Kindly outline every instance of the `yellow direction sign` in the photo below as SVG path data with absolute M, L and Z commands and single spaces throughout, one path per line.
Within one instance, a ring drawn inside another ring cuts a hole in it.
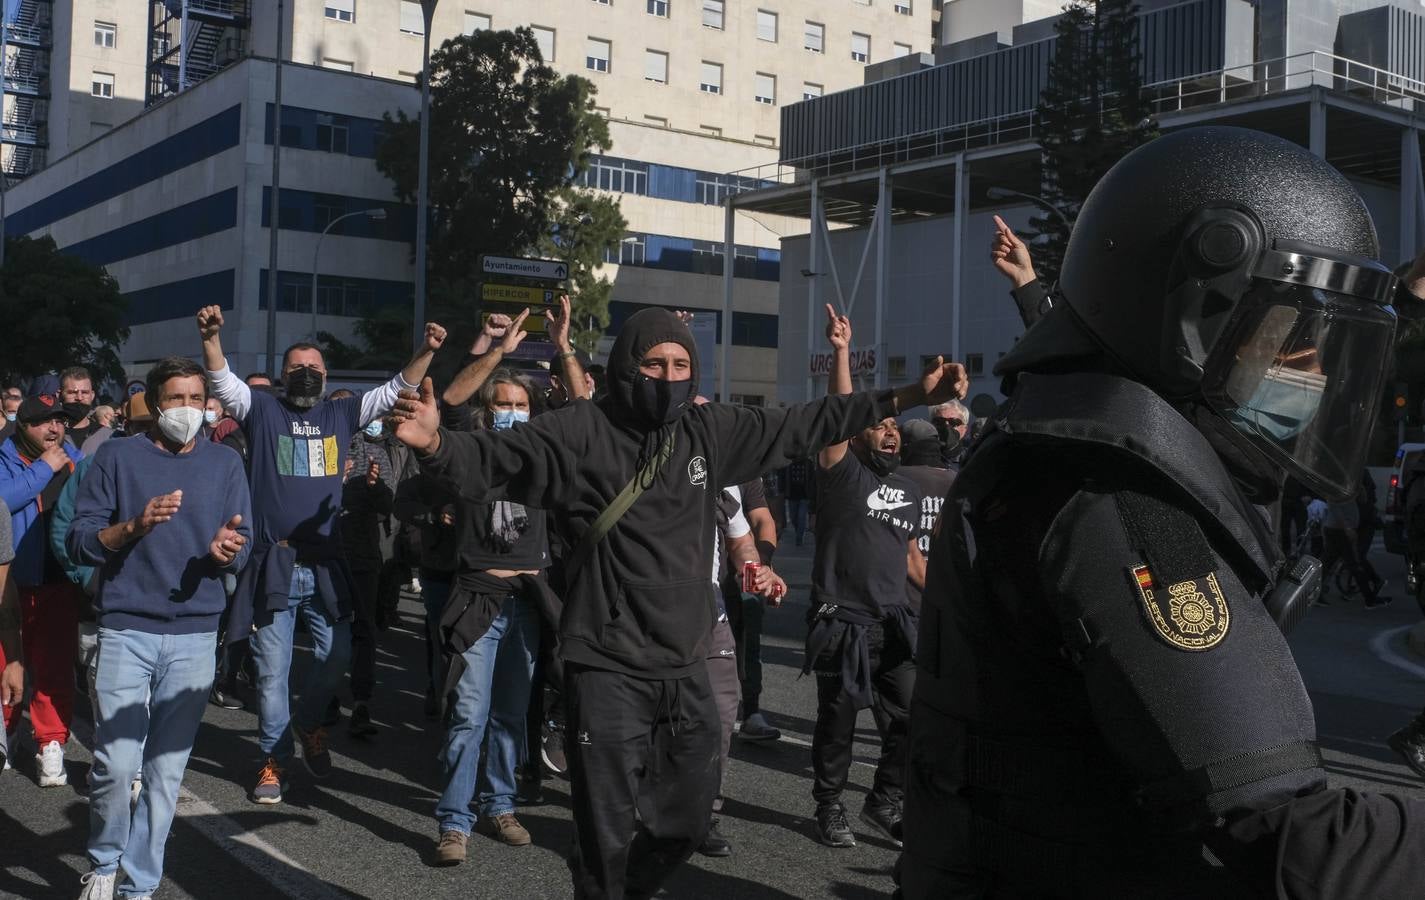
M 556 291 L 544 288 L 492 283 L 482 283 L 481 300 L 514 303 L 533 306 L 554 304 L 560 295 Z

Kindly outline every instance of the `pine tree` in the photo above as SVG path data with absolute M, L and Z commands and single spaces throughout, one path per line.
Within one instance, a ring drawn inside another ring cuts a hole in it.
M 1070 0 L 1055 27 L 1057 40 L 1046 83 L 1036 110 L 1041 151 L 1041 195 L 1060 215 L 1047 213 L 1030 219 L 1035 266 L 1044 282 L 1051 283 L 1058 277 L 1073 222 L 1089 193 L 1106 171 L 1132 149 L 1157 136 L 1156 126 L 1150 118 L 1151 106 L 1141 87 L 1138 4 L 1133 0 Z

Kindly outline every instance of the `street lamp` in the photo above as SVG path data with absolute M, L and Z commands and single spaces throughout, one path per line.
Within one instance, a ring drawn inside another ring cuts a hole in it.
M 312 338 L 314 344 L 317 340 L 317 303 L 318 281 L 318 265 L 320 250 L 324 239 L 328 232 L 337 224 L 343 220 L 357 216 L 366 216 L 369 220 L 378 222 L 383 221 L 388 217 L 385 208 L 373 208 L 342 215 L 331 220 L 322 231 L 316 244 L 313 260 L 311 282 Z
M 1017 198 L 1025 200 L 1034 205 L 1039 207 L 1059 219 L 1067 229 L 1072 230 L 1072 224 L 1063 212 L 1045 198 L 996 186 L 987 189 L 987 197 L 992 200 L 1007 200 Z
M 430 117 L 430 39 L 433 17 L 438 0 L 421 0 L 423 19 L 423 51 L 421 75 L 421 95 L 416 236 L 416 264 L 414 295 L 413 348 L 423 341 L 426 304 L 426 291 L 427 241 Z

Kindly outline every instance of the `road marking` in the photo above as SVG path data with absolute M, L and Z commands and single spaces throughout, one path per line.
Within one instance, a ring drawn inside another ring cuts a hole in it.
M 1408 633 L 1414 626 L 1410 624 L 1386 631 L 1380 632 L 1371 642 L 1371 650 L 1375 656 L 1387 664 L 1412 674 L 1425 680 L 1425 667 L 1406 658 L 1390 646 L 1398 636 Z
M 783 732 L 782 736 L 777 741 L 767 742 L 759 742 L 772 744 L 779 743 L 788 743 L 809 749 L 813 746 L 810 741 L 795 737 Z M 853 765 L 860 765 L 874 770 L 877 766 L 853 758 L 851 761 Z M 758 742 L 746 742 L 749 743 L 760 743 Z
M 233 820 L 185 787 L 179 787 L 178 817 L 230 855 L 245 867 L 259 876 L 285 897 L 313 900 L 348 900 L 350 895 L 330 885 L 275 847 Z

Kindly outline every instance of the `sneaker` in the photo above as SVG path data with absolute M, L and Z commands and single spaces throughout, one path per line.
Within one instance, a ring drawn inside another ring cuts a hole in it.
M 458 831 L 445 831 L 440 834 L 436 847 L 436 864 L 444 866 L 452 866 L 460 864 L 466 860 L 468 836 Z
M 761 712 L 754 712 L 746 717 L 742 722 L 739 734 L 742 740 L 758 742 L 769 742 L 778 740 L 781 736 L 780 730 L 770 725 Z
M 302 746 L 302 759 L 304 766 L 314 778 L 323 779 L 329 776 L 332 770 L 331 756 L 326 744 L 327 739 L 326 728 L 320 726 L 310 731 L 304 731 L 294 721 L 291 725 L 292 732 Z
M 901 815 L 897 807 L 893 805 L 874 804 L 868 800 L 861 811 L 860 820 L 873 831 L 888 839 L 898 847 L 902 847 L 902 842 L 899 836 Z
M 551 772 L 557 775 L 564 776 L 568 773 L 568 762 L 565 750 L 563 729 L 552 722 L 546 723 L 541 736 L 541 757 L 545 767 Z
M 846 817 L 845 808 L 838 802 L 818 807 L 816 814 L 818 837 L 823 844 L 835 848 L 850 848 L 856 846 L 856 841 Z
M 83 887 L 78 900 L 113 900 L 116 881 L 116 872 L 101 874 L 96 871 L 90 871 L 81 877 L 80 882 Z
M 40 751 L 36 756 L 39 787 L 53 787 L 67 785 L 67 774 L 64 763 L 64 746 L 56 741 L 51 741 L 42 746 Z
M 1382 597 L 1378 596 L 1364 602 L 1365 609 L 1376 609 L 1388 606 L 1393 602 L 1393 598 L 1389 597 Z
M 281 803 L 283 793 L 283 770 L 273 758 L 269 757 L 259 774 L 258 780 L 252 792 L 252 798 L 257 804 L 271 805 Z
M 222 709 L 233 710 L 241 710 L 245 704 L 232 693 L 230 689 L 215 683 L 210 692 L 209 703 Z
M 718 826 L 719 820 L 714 817 L 702 842 L 697 848 L 697 852 L 708 857 L 720 858 L 732 855 L 732 848 L 730 843 L 720 832 Z
M 142 791 L 143 785 L 141 775 L 136 774 L 131 782 L 130 799 L 131 808 L 136 805 Z
M 508 812 L 492 817 L 485 817 L 480 820 L 478 827 L 481 833 L 491 837 L 509 846 L 528 846 L 531 842 L 531 837 L 528 832 L 519 822 L 513 812 Z
M 1392 749 L 1403 757 L 1409 768 L 1419 776 L 1425 779 L 1425 713 L 1391 735 L 1386 741 Z
M 338 698 L 333 697 L 324 713 L 321 724 L 325 727 L 331 727 L 339 723 L 341 718 L 341 705 Z
M 353 708 L 349 722 L 349 731 L 353 736 L 364 737 L 372 736 L 378 733 L 378 729 L 372 722 L 367 704 L 359 701 Z

